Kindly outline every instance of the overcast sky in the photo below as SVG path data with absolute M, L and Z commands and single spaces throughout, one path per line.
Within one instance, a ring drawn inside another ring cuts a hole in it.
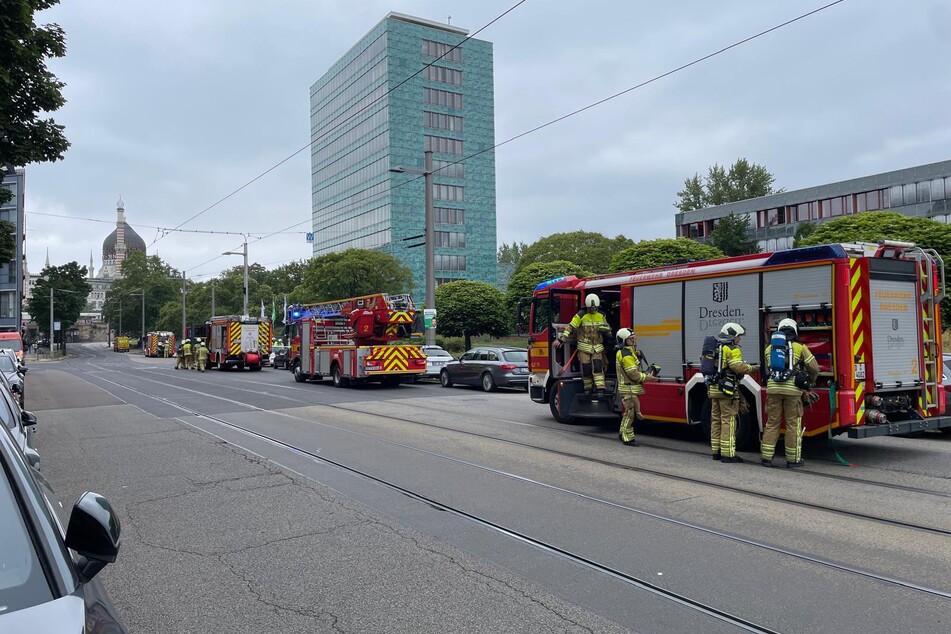
M 768 168 L 776 177 L 776 185 L 790 190 L 951 158 L 951 4 L 945 0 L 848 0 L 808 18 L 496 150 L 498 242 L 531 241 L 554 232 L 585 230 L 642 239 L 674 236 L 673 203 L 685 177 L 743 156 Z M 57 22 L 66 30 L 68 53 L 50 67 L 65 84 L 66 106 L 54 115 L 73 144 L 63 161 L 26 168 L 27 252 L 31 273 L 40 271 L 48 248 L 52 264 L 88 263 L 91 250 L 98 271 L 103 238 L 114 229 L 116 199 L 124 199 L 128 221 L 149 245 L 159 235 L 155 227 L 173 228 L 303 147 L 309 140 L 309 86 L 390 10 L 478 30 L 517 0 L 277 0 L 270 2 L 235 0 L 66 0 L 36 17 L 39 23 Z M 497 143 L 822 5 L 824 0 L 683 0 L 676 2 L 529 0 L 476 37 L 494 42 Z M 269 268 L 311 255 L 303 232 L 310 230 L 310 158 L 306 150 L 182 228 L 267 233 L 301 222 L 295 231 L 251 244 L 250 259 Z M 240 246 L 241 237 L 175 233 L 162 238 L 148 250 L 199 281 L 240 263 L 240 258 L 214 256 Z

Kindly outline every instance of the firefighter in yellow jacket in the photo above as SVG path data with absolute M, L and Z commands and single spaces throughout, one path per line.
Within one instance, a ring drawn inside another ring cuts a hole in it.
M 618 393 L 622 396 L 623 412 L 619 433 L 620 439 L 625 445 L 638 446 L 634 432 L 634 419 L 643 420 L 639 405 L 639 396 L 644 393 L 643 383 L 656 380 L 654 376 L 640 369 L 641 354 L 636 347 L 634 332 L 626 328 L 622 328 L 617 333 L 616 338 L 618 349 L 616 355 L 616 366 L 618 382 Z
M 184 369 L 194 369 L 194 364 L 193 347 L 190 339 L 185 339 L 182 346 L 182 351 L 184 355 Z
M 710 385 L 708 389 L 708 394 L 711 401 L 711 446 L 713 459 L 726 463 L 744 462 L 742 458 L 736 455 L 735 437 L 737 420 L 741 395 L 740 390 L 741 377 L 752 370 L 753 366 L 743 361 L 739 341 L 745 330 L 740 324 L 730 322 L 723 325 L 717 338 L 720 344 L 719 373 L 720 380 Z
M 786 429 L 784 439 L 787 468 L 795 468 L 803 466 L 804 462 L 801 455 L 802 435 L 803 392 L 805 387 L 814 385 L 819 372 L 818 362 L 807 346 L 797 341 L 798 329 L 795 320 L 788 318 L 779 321 L 778 330 L 786 336 L 789 371 L 777 372 L 770 371 L 767 383 L 767 396 L 765 408 L 767 420 L 761 443 L 761 462 L 763 466 L 771 467 L 782 420 L 785 419 Z M 765 349 L 766 368 L 770 367 L 772 344 Z M 801 387 L 797 384 L 796 375 L 797 371 L 806 373 L 799 381 Z
M 205 372 L 208 356 L 208 350 L 204 340 L 198 340 L 196 356 L 197 362 L 197 370 L 201 372 Z
M 605 379 L 604 375 L 605 365 L 603 339 L 603 335 L 612 333 L 610 327 L 604 315 L 599 311 L 600 303 L 599 297 L 592 293 L 585 296 L 585 309 L 578 312 L 572 319 L 568 326 L 554 342 L 554 347 L 559 348 L 570 337 L 573 332 L 577 331 L 577 355 L 581 365 L 582 377 L 585 391 L 590 393 L 594 388 L 599 392 L 603 392 L 605 388 Z

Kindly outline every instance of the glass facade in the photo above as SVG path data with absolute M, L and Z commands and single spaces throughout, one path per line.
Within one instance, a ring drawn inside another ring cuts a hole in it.
M 424 150 L 433 150 L 437 281 L 464 279 L 497 283 L 496 243 L 493 67 L 492 44 L 475 38 L 453 49 L 465 39 L 466 30 L 391 12 L 311 87 L 313 254 L 320 255 L 356 247 L 379 249 L 400 259 L 413 273 L 413 297 L 421 305 L 425 299 L 425 249 L 406 247 L 419 241 L 405 239 L 424 233 L 425 190 L 421 173 Z M 391 172 L 395 167 L 406 167 L 404 172 Z
M 0 205 L 0 219 L 11 222 L 16 228 L 16 246 L 15 259 L 8 262 L 0 263 L 0 331 L 22 331 L 21 306 L 23 294 L 24 218 L 24 194 L 25 174 L 20 170 L 12 174 L 5 175 L 2 180 L 2 186 L 12 194 L 12 199 Z

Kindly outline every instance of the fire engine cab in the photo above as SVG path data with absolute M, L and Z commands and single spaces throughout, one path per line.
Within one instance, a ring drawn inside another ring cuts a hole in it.
M 739 322 L 747 331 L 741 342 L 744 361 L 764 365 L 764 350 L 781 319 L 792 318 L 798 323 L 799 340 L 813 352 L 822 370 L 812 391 L 820 399 L 804 410 L 804 436 L 847 433 L 852 439 L 922 430 L 951 427 L 951 417 L 946 417 L 942 377 L 941 321 L 938 304 L 945 296 L 944 263 L 937 252 L 908 243 L 884 241 L 878 244 L 835 244 L 691 263 L 579 279 L 573 276 L 542 282 L 533 293 L 529 323 L 530 398 L 537 403 L 547 403 L 554 418 L 561 423 L 618 417 L 621 402 L 613 392 L 615 366 L 613 341 L 606 347 L 608 394 L 585 394 L 572 340 L 557 350 L 551 344 L 578 311 L 585 293 L 596 293 L 613 332 L 622 326 L 633 330 L 645 364 L 659 366 L 658 381 L 646 383 L 640 409 L 647 419 L 700 426 L 709 436 L 710 410 L 705 379 L 698 369 L 704 337 L 717 334 L 725 322 Z M 743 407 L 736 433 L 738 446 L 753 447 L 765 423 L 766 374 L 759 369 L 742 378 L 740 392 L 748 407 Z
M 195 336 L 204 336 L 209 353 L 208 360 L 208 367 L 223 370 L 229 367 L 241 369 L 261 370 L 264 358 L 271 353 L 272 326 L 270 320 L 253 316 L 228 315 L 212 317 L 202 329 L 195 329 Z
M 390 386 L 398 385 L 404 377 L 422 374 L 426 369 L 426 358 L 418 345 L 399 342 L 413 334 L 417 313 L 410 295 L 375 294 L 342 300 L 290 306 L 285 321 L 289 326 L 291 364 L 296 382 L 318 380 L 330 376 L 335 387 L 342 387 L 354 383 L 377 381 Z

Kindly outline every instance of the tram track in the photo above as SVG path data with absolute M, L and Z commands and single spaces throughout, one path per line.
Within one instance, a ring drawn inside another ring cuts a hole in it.
M 768 551 L 865 578 L 946 599 L 951 599 L 951 593 L 938 589 L 785 548 L 691 522 L 628 506 L 522 476 L 431 451 L 281 412 L 275 412 L 238 401 L 232 401 L 254 410 L 294 419 L 369 438 L 408 450 L 422 453 L 498 475 L 574 496 L 619 510 L 665 522 Z M 101 377 L 95 377 L 104 382 L 175 407 L 184 413 L 209 421 L 235 431 L 371 480 L 438 508 L 448 511 L 519 540 L 533 545 L 632 584 L 644 582 L 644 589 L 664 590 L 655 585 L 572 553 L 556 545 L 539 540 L 420 493 L 416 492 L 323 455 L 315 454 L 303 448 L 249 428 L 180 404 L 168 399 Z M 170 388 L 196 392 L 188 387 L 152 380 Z M 367 413 L 353 408 L 332 406 L 350 413 Z M 411 423 L 415 421 L 389 417 Z

